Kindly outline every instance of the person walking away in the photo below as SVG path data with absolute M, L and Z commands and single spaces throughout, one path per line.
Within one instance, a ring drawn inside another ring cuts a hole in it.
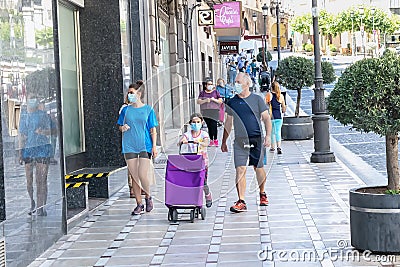
M 259 77 L 260 87 L 260 91 L 262 92 L 266 92 L 270 90 L 271 82 L 271 76 L 266 65 L 264 65 L 263 64 L 262 69 L 259 74 L 260 78 Z
M 206 171 L 203 190 L 204 190 L 205 197 L 206 203 L 206 207 L 209 208 L 212 206 L 212 196 L 207 183 L 208 173 L 208 159 L 207 148 L 210 142 L 209 134 L 205 131 L 201 130 L 203 123 L 203 119 L 202 115 L 198 113 L 195 113 L 191 115 L 189 123 L 191 129 L 184 133 L 178 144 L 179 145 L 184 144 L 188 144 L 188 142 L 194 142 L 199 148 L 195 147 L 196 145 L 189 144 L 191 153 L 197 151 L 198 155 L 202 155 L 205 161 Z
M 150 193 L 150 181 L 148 175 L 148 171 L 150 167 L 150 159 L 157 156 L 156 144 L 157 138 L 157 133 L 156 128 L 158 124 L 155 113 L 153 108 L 143 103 L 142 100 L 144 96 L 145 87 L 143 82 L 139 81 L 129 88 L 128 97 L 129 105 L 123 108 L 119 116 L 117 123 L 122 134 L 122 151 L 129 171 L 133 179 L 133 189 L 135 196 L 137 205 L 131 214 L 138 215 L 144 212 L 144 205 L 142 202 L 141 190 L 143 189 L 145 193 L 146 212 L 150 212 L 153 208 L 153 202 Z M 151 153 L 147 152 L 146 139 L 146 133 L 149 127 L 152 145 Z
M 217 90 L 222 98 L 223 98 L 223 103 L 221 103 L 219 113 L 219 118 L 220 124 L 224 123 L 225 119 L 225 104 L 229 99 L 233 97 L 233 92 L 232 94 L 233 89 L 234 88 L 226 84 L 224 79 L 223 78 L 219 78 L 217 81 Z
M 245 62 L 245 59 L 243 57 L 239 57 L 238 64 L 237 64 L 239 72 L 245 72 L 244 66 Z
M 249 87 L 251 80 L 247 74 L 239 73 L 236 79 L 235 90 L 237 94 L 227 103 L 227 114 L 221 147 L 222 152 L 228 152 L 228 148 L 226 143 L 234 123 L 234 128 L 235 138 L 233 147 L 234 153 L 234 161 L 236 172 L 236 187 L 238 195 L 238 200 L 229 210 L 236 213 L 246 211 L 247 207 L 245 200 L 246 182 L 246 164 L 253 166 L 258 182 L 260 193 L 260 206 L 264 206 L 268 205 L 268 199 L 265 191 L 266 173 L 263 167 L 263 162 L 265 150 L 264 147 L 270 147 L 271 129 L 271 122 L 267 106 L 262 97 L 250 92 Z M 266 133 L 264 137 L 261 122 L 261 121 L 264 123 Z
M 258 69 L 256 61 L 256 59 L 253 59 L 251 65 L 250 63 L 251 69 L 251 76 L 254 80 L 256 78 L 256 74 Z
M 290 51 L 291 52 L 293 52 L 293 39 L 291 38 L 289 38 L 288 43 Z
M 222 103 L 222 99 L 219 93 L 215 88 L 211 79 L 207 79 L 205 83 L 204 90 L 200 92 L 197 102 L 200 106 L 201 112 L 205 121 L 207 125 L 209 135 L 211 140 L 210 142 L 210 146 L 219 146 L 218 139 L 218 124 L 217 126 L 219 116 L 220 104 Z
M 277 153 L 282 155 L 281 142 L 281 130 L 283 122 L 283 118 L 282 113 L 286 113 L 286 107 L 284 98 L 280 90 L 280 86 L 278 82 L 274 81 L 271 87 L 271 92 L 267 93 L 265 99 L 266 103 L 270 106 L 270 110 L 272 126 L 271 145 L 270 152 L 275 152 L 275 146 L 276 144 Z
M 58 133 L 57 132 L 56 126 L 50 116 L 43 109 L 45 108 L 39 105 L 43 105 L 35 94 L 28 93 L 27 98 L 27 105 L 26 110 L 22 111 L 19 124 L 19 158 L 20 164 L 25 164 L 25 170 L 27 185 L 27 189 L 31 202 L 31 208 L 28 214 L 31 215 L 37 211 L 37 216 L 46 216 L 47 212 L 45 209 L 48 191 L 47 178 L 50 161 L 52 153 L 51 136 Z M 34 177 L 34 170 L 35 168 L 36 198 L 36 203 L 34 199 L 34 189 L 33 185 Z
M 234 61 L 231 61 L 229 64 L 229 69 L 228 67 L 229 73 L 229 83 L 230 85 L 234 85 L 237 73 L 237 67 Z

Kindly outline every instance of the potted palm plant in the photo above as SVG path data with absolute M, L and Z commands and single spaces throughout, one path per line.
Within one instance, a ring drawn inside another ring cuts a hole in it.
M 386 160 L 388 185 L 370 186 L 350 190 L 350 215 L 351 243 L 356 249 L 388 253 L 400 253 L 400 211 L 398 145 L 400 126 L 400 59 L 396 53 L 386 50 L 382 58 L 363 59 L 348 67 L 338 81 L 328 99 L 328 110 L 333 117 L 344 125 L 351 125 L 354 129 L 364 132 L 373 132 L 385 137 L 386 145 Z
M 314 65 L 313 61 L 304 57 L 296 56 L 291 56 L 281 60 L 276 72 L 276 76 L 278 77 L 281 84 L 289 90 L 297 90 L 296 108 L 295 106 L 294 116 L 286 116 L 283 118 L 282 137 L 285 140 L 303 140 L 313 138 L 313 130 L 312 119 L 310 115 L 300 116 L 300 112 L 301 92 L 304 87 L 308 87 L 314 84 Z M 324 61 L 322 64 L 322 74 L 324 83 L 332 83 L 336 78 L 332 64 Z

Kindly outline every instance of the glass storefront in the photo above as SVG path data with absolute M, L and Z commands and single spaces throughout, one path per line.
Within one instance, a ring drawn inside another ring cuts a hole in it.
M 80 71 L 79 43 L 78 38 L 79 27 L 77 21 L 78 15 L 73 6 L 68 6 L 61 4 L 59 6 L 59 29 L 63 29 L 59 31 L 61 80 L 63 105 L 63 114 L 68 114 L 68 116 L 64 116 L 63 121 L 64 152 L 66 156 L 82 152 L 84 151 L 84 128 L 82 120 L 82 93 Z
M 2 137 L 4 176 L 5 202 L 5 220 L 2 224 L 5 238 L 7 266 L 26 266 L 46 249 L 63 235 L 62 196 L 62 180 L 60 166 L 60 157 L 58 137 L 59 133 L 57 127 L 60 117 L 57 111 L 57 74 L 55 70 L 53 24 L 53 8 L 51 0 L 33 1 L 10 1 L 0 1 L 0 37 L 1 99 Z

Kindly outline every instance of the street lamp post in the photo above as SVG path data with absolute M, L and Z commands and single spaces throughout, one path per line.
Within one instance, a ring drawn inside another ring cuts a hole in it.
M 257 24 L 256 23 L 258 18 L 256 13 L 254 12 L 252 16 L 252 17 L 254 24 L 254 32 L 255 36 L 257 33 L 257 29 L 256 28 Z
M 278 67 L 281 57 L 280 50 L 281 46 L 280 33 L 280 6 L 281 2 L 276 0 L 272 0 L 271 3 L 271 12 L 272 14 L 274 10 L 275 11 L 277 30 L 277 45 L 278 63 Z
M 365 58 L 366 54 L 365 56 L 365 51 L 364 34 L 364 30 L 363 19 L 364 11 L 364 7 L 360 6 L 362 7 L 359 7 L 360 19 L 360 29 L 361 33 L 362 43 L 364 58 Z
M 263 42 L 263 67 L 266 67 L 266 48 L 267 50 L 266 43 L 267 36 L 266 29 L 266 19 L 268 15 L 268 7 L 264 2 L 263 8 L 262 6 L 262 11 L 264 23 L 264 27 Z
M 312 105 L 314 137 L 314 151 L 311 156 L 311 162 L 316 163 L 326 163 L 335 161 L 335 155 L 330 151 L 329 138 L 329 116 L 326 111 L 326 107 L 321 66 L 321 59 L 319 39 L 318 11 L 317 6 L 317 0 L 312 0 L 313 31 L 314 33 L 314 52 L 315 74 L 315 79 L 314 98 L 312 101 Z
M 352 50 L 351 52 L 353 57 L 355 55 L 356 45 L 355 39 L 354 26 L 354 12 L 355 11 L 351 10 L 350 15 L 351 15 L 352 27 L 352 33 L 351 31 L 352 39 L 351 51 Z

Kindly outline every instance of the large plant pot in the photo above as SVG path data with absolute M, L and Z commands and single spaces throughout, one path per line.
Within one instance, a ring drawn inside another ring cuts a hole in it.
M 299 116 L 298 118 L 296 117 L 284 117 L 283 120 L 282 130 L 281 131 L 282 139 L 287 140 L 302 140 L 311 139 L 313 136 L 313 124 L 312 117 L 310 116 Z
M 358 191 L 362 188 L 358 188 L 350 190 L 350 217 L 351 239 L 351 245 L 360 250 L 368 250 L 373 252 L 388 253 L 400 253 L 400 195 L 379 194 L 365 193 Z

